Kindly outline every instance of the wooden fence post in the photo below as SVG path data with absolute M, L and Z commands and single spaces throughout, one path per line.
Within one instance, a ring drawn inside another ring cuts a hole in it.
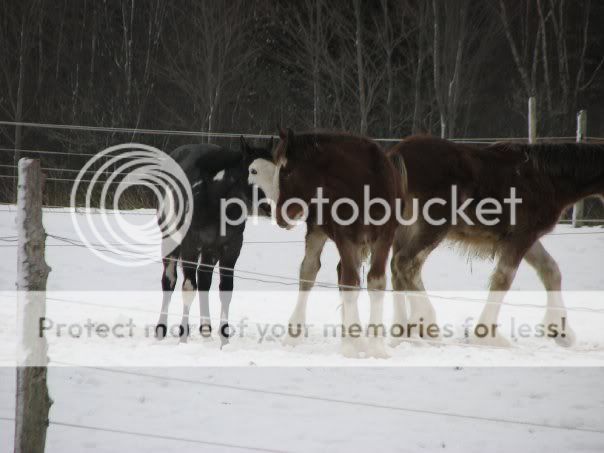
M 536 143 L 537 137 L 537 125 L 536 102 L 536 98 L 533 96 L 531 96 L 528 101 L 528 141 L 530 145 Z
M 23 158 L 18 163 L 17 220 L 18 242 L 17 265 L 17 289 L 18 293 L 17 332 L 18 337 L 15 427 L 14 453 L 44 453 L 49 410 L 52 403 L 48 393 L 47 382 L 47 343 L 45 337 L 39 330 L 40 321 L 45 315 L 45 293 L 48 274 L 50 270 L 45 261 L 45 233 L 42 223 L 42 191 L 43 181 L 39 160 Z
M 586 134 L 587 118 L 587 114 L 586 110 L 580 110 L 577 115 L 577 124 L 576 139 L 577 143 L 585 141 Z M 582 226 L 583 223 L 582 220 L 584 217 L 584 200 L 581 200 L 575 204 L 573 208 L 572 219 L 572 226 L 576 228 Z

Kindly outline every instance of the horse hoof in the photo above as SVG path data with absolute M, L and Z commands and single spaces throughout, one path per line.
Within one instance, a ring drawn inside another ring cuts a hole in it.
M 287 335 L 285 336 L 284 336 L 281 342 L 283 346 L 295 347 L 300 345 L 302 342 L 302 338 L 299 336 L 295 337 L 293 336 Z
M 410 336 L 412 337 L 400 337 L 392 338 L 389 342 L 389 346 L 393 348 L 397 347 L 402 343 L 407 343 L 415 347 L 427 347 L 433 345 L 437 346 L 441 344 L 442 341 L 439 336 L 434 338 L 430 337 Z
M 554 329 L 557 335 L 552 337 L 558 346 L 568 348 L 574 345 L 576 340 L 576 336 L 573 329 L 561 322 L 560 318 L 546 316 L 543 321 L 543 325 L 548 329 Z M 562 326 L 566 326 L 563 330 Z
M 366 357 L 371 357 L 379 359 L 387 359 L 391 356 L 387 353 L 384 340 L 383 338 L 369 338 L 368 343 L 368 347 L 366 353 Z
M 349 358 L 361 358 L 364 353 L 366 357 L 367 348 L 367 344 L 364 338 L 343 338 L 341 345 L 341 352 L 344 357 Z
M 201 324 L 199 328 L 199 332 L 202 338 L 207 340 L 212 338 L 211 337 L 212 331 L 211 325 L 207 324 Z
M 563 333 L 554 337 L 554 340 L 558 346 L 566 348 L 572 347 L 576 343 L 576 338 L 575 334 L 573 330 L 568 327 Z
M 155 333 L 155 338 L 158 340 L 162 340 L 166 337 L 167 331 L 167 326 L 163 324 L 159 324 L 156 326 Z
M 389 342 L 389 346 L 392 348 L 395 348 L 399 346 L 404 341 L 402 338 L 398 338 L 391 338 Z
M 348 343 L 342 343 L 341 348 L 341 354 L 346 358 L 353 358 L 355 359 L 360 358 L 360 354 L 357 350 L 352 344 Z
M 493 336 L 479 337 L 473 335 L 469 337 L 469 343 L 473 345 L 480 346 L 499 348 L 510 348 L 512 345 L 509 340 L 504 337 L 500 335 Z

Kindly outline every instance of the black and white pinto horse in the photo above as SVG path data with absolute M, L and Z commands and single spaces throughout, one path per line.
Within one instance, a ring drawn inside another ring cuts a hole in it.
M 209 308 L 209 292 L 215 265 L 219 264 L 221 309 L 219 334 L 222 346 L 228 343 L 229 334 L 228 319 L 229 306 L 232 298 L 234 269 L 242 247 L 245 221 L 234 224 L 224 224 L 223 211 L 226 204 L 226 214 L 230 220 L 242 218 L 242 206 L 236 203 L 221 203 L 221 200 L 238 199 L 246 205 L 248 215 L 253 211 L 253 186 L 248 180 L 249 165 L 257 159 L 271 159 L 272 142 L 268 148 L 251 147 L 241 136 L 241 150 L 234 150 L 211 144 L 194 144 L 181 146 L 169 154 L 183 169 L 191 184 L 193 196 L 193 209 L 191 225 L 179 245 L 168 254 L 163 253 L 163 272 L 161 281 L 163 292 L 162 308 L 156 329 L 156 338 L 163 339 L 168 333 L 168 307 L 177 282 L 176 266 L 180 261 L 184 278 L 182 287 L 183 293 L 183 313 L 179 331 L 180 342 L 186 342 L 189 335 L 189 311 L 197 290 L 199 294 L 200 314 L 200 332 L 206 339 L 212 332 Z M 258 214 L 270 216 L 270 205 L 263 204 L 258 207 Z M 262 191 L 258 189 L 258 200 L 264 198 Z M 161 213 L 158 222 L 163 218 Z

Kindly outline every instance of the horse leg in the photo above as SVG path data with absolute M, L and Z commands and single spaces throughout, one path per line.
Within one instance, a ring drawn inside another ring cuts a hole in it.
M 180 342 L 185 343 L 187 342 L 190 331 L 189 330 L 189 316 L 190 308 L 196 293 L 197 285 L 196 280 L 197 264 L 192 264 L 197 262 L 199 255 L 196 248 L 192 247 L 183 247 L 181 263 L 184 279 L 182 287 L 183 313 L 180 328 Z
M 320 257 L 328 236 L 315 226 L 308 225 L 308 229 L 305 240 L 305 255 L 300 267 L 299 276 L 299 291 L 296 305 L 288 324 L 288 335 L 284 337 L 283 342 L 285 344 L 294 346 L 302 339 L 303 331 L 306 321 L 306 307 L 310 291 L 314 285 L 317 274 L 320 269 L 321 265 Z
M 550 325 L 555 326 L 559 334 L 554 338 L 557 344 L 564 347 L 569 347 L 573 345 L 575 341 L 575 335 L 572 329 L 568 325 L 568 321 L 566 309 L 562 298 L 561 289 L 561 274 L 557 263 L 545 249 L 540 241 L 536 241 L 527 252 L 524 257 L 528 264 L 535 269 L 547 292 L 547 308 L 543 323 L 546 328 Z M 561 319 L 565 319 L 565 330 L 562 329 L 563 324 Z
M 503 247 L 494 272 L 491 277 L 488 300 L 480 316 L 478 324 L 475 328 L 474 335 L 471 342 L 478 344 L 500 347 L 506 347 L 510 346 L 509 341 L 498 333 L 498 318 L 502 303 L 505 296 L 512 284 L 521 261 L 530 246 L 522 246 L 518 244 L 508 243 Z
M 220 281 L 219 290 L 221 305 L 219 336 L 221 340 L 221 348 L 228 344 L 231 333 L 228 322 L 230 302 L 231 302 L 233 289 L 234 268 L 239 256 L 243 241 L 243 236 L 241 236 L 238 241 L 228 245 L 223 250 L 219 259 Z
M 358 358 L 361 352 L 365 351 L 365 343 L 363 335 L 357 303 L 359 294 L 360 277 L 359 275 L 361 262 L 359 250 L 358 246 L 348 241 L 336 242 L 340 257 L 341 267 L 340 292 L 342 303 L 342 353 L 345 357 L 354 358 Z
M 167 323 L 169 306 L 171 299 L 177 280 L 177 276 L 176 267 L 179 255 L 179 250 L 178 248 L 162 259 L 163 269 L 161 281 L 162 287 L 162 306 L 158 322 L 156 326 L 155 333 L 156 338 L 161 340 L 167 335 L 168 327 Z
M 209 291 L 211 286 L 214 268 L 218 259 L 212 252 L 202 249 L 201 262 L 197 269 L 197 287 L 199 296 L 200 314 L 200 326 L 199 331 L 203 338 L 209 338 L 211 335 L 211 324 L 209 306 Z
M 380 240 L 374 245 L 371 256 L 371 266 L 367 278 L 367 284 L 370 300 L 370 314 L 368 330 L 368 344 L 367 357 L 385 358 L 389 357 L 385 348 L 384 338 L 386 333 L 383 321 L 383 305 L 384 291 L 386 287 L 385 269 L 390 248 L 391 240 Z
M 391 346 L 395 347 L 411 334 L 408 329 L 421 324 L 425 326 L 436 325 L 436 316 L 434 308 L 425 292 L 425 288 L 421 276 L 423 266 L 430 253 L 435 249 L 445 236 L 445 231 L 436 230 L 429 226 L 425 226 L 423 230 L 414 230 L 410 228 L 421 228 L 421 226 L 406 227 L 401 225 L 397 230 L 393 248 L 393 254 L 391 262 L 392 282 L 394 292 L 394 317 L 393 324 L 400 326 L 401 335 L 391 339 Z M 405 298 L 409 300 L 410 311 L 408 320 L 406 316 Z

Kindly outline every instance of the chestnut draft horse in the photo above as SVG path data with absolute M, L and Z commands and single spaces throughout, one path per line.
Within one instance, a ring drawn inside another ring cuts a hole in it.
M 294 224 L 293 220 L 305 216 L 308 227 L 305 262 L 309 255 L 309 247 L 318 250 L 318 254 L 311 253 L 311 259 L 318 258 L 327 238 L 335 242 L 340 258 L 338 277 L 342 302 L 342 354 L 348 357 L 359 357 L 361 353 L 373 357 L 387 357 L 384 343 L 383 308 L 383 291 L 386 287 L 385 268 L 397 225 L 395 213 L 397 200 L 402 200 L 403 185 L 406 177 L 402 159 L 395 157 L 392 162 L 375 142 L 368 139 L 343 133 L 311 132 L 295 135 L 291 130 L 281 131 L 279 143 L 275 151 L 275 162 L 277 166 L 278 190 L 276 209 L 276 220 L 280 227 L 291 228 Z M 370 267 L 367 279 L 371 307 L 367 343 L 362 332 L 357 303 L 361 262 L 371 254 Z M 367 189 L 371 199 L 382 199 L 386 205 L 378 204 L 365 205 L 365 193 Z M 373 219 L 386 219 L 382 222 L 367 222 L 364 217 L 365 212 Z M 319 189 L 325 202 L 319 205 L 312 200 L 319 195 Z
M 472 341 L 505 347 L 509 342 L 496 332 L 497 321 L 504 295 L 510 288 L 520 262 L 524 259 L 536 270 L 548 293 L 544 326 L 554 326 L 556 332 L 555 341 L 562 346 L 571 346 L 575 335 L 566 322 L 566 312 L 561 296 L 561 275 L 557 264 L 538 239 L 553 229 L 565 209 L 586 196 L 595 195 L 604 196 L 604 145 L 570 143 L 566 144 L 537 144 L 497 143 L 480 149 L 426 136 L 414 136 L 406 139 L 389 150 L 387 154 L 403 157 L 408 173 L 408 190 L 405 194 L 405 217 L 410 220 L 413 210 L 422 213 L 427 202 L 437 197 L 447 201 L 447 206 L 433 204 L 430 208 L 431 219 L 446 219 L 442 225 L 434 225 L 421 215 L 409 226 L 399 226 L 395 236 L 391 265 L 394 290 L 418 292 L 410 298 L 410 325 L 423 319 L 425 326 L 435 322 L 434 309 L 425 295 L 421 275 L 422 267 L 428 256 L 445 238 L 458 243 L 472 254 L 496 258 L 496 268 L 491 278 L 488 302 L 481 314 L 479 324 L 491 331 L 480 339 L 476 334 Z M 504 208 L 500 215 L 488 216 L 490 226 L 478 220 L 475 207 L 484 199 L 496 199 Z M 470 222 L 460 219 L 456 226 L 452 224 L 452 185 L 457 187 L 459 205 L 467 201 L 466 214 Z M 404 299 L 395 297 L 394 323 L 406 323 Z M 510 199 L 512 187 L 521 203 L 516 205 L 516 219 L 504 200 Z M 412 207 L 414 198 L 420 209 Z

